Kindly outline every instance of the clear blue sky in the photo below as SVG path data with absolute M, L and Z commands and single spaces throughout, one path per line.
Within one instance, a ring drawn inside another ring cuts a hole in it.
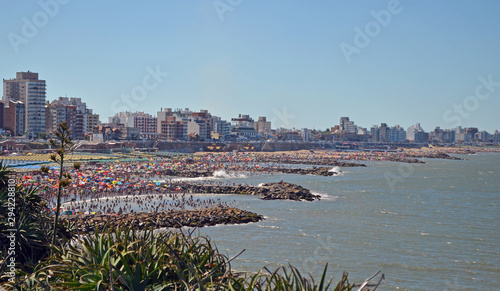
M 500 85 L 500 50 L 500 1 L 409 1 L 333 1 L 329 0 L 307 1 L 284 0 L 268 1 L 247 0 L 187 1 L 176 0 L 120 1 L 58 0 L 69 3 L 49 6 L 50 15 L 35 1 L 0 0 L 0 77 L 12 79 L 17 71 L 35 71 L 47 82 L 47 99 L 52 100 L 63 95 L 80 97 L 99 114 L 102 122 L 122 108 L 155 114 L 161 107 L 207 109 L 213 114 L 229 119 L 239 113 L 269 117 L 277 125 L 323 129 L 338 124 L 341 116 L 349 116 L 358 126 L 369 127 L 382 122 L 407 127 L 418 122 L 429 132 L 436 126 L 452 129 L 460 120 L 461 126 L 474 126 L 491 132 L 500 128 Z M 123 107 L 122 95 L 142 91 L 144 78 L 148 78 L 146 96 L 134 95 L 145 99 Z M 475 96 L 476 87 L 482 85 L 478 78 L 491 76 L 493 86 L 480 88 L 481 99 Z M 157 82 L 151 77 L 147 67 L 169 73 Z M 364 32 L 369 29 L 368 43 L 354 42 L 359 37 L 356 27 Z M 343 42 L 355 49 L 348 62 L 341 48 Z M 387 11 L 378 24 L 372 12 Z M 23 17 L 35 26 L 36 32 L 26 29 Z M 59 3 L 54 1 L 42 0 L 41 3 Z M 219 14 L 213 3 L 219 4 Z M 462 106 L 461 112 L 453 106 Z

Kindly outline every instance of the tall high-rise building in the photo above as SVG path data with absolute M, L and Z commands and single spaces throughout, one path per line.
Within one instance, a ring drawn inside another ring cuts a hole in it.
M 144 137 L 148 137 L 152 138 L 157 136 L 157 117 L 151 115 L 147 113 L 141 112 L 120 112 L 109 118 L 109 124 L 121 124 L 125 127 L 135 128 L 139 129 L 140 135 Z
M 188 116 L 188 135 L 192 135 L 201 137 L 203 139 L 209 139 L 211 136 L 211 132 L 213 131 L 212 116 L 207 110 L 200 110 L 200 112 L 193 112 L 189 111 Z
M 98 115 L 92 114 L 92 109 L 87 108 L 86 103 L 82 102 L 81 98 L 71 97 L 59 97 L 58 99 L 46 104 L 46 129 L 47 133 L 52 134 L 61 121 L 66 121 L 70 129 L 70 135 L 72 139 L 79 140 L 84 138 L 86 133 L 93 131 L 94 127 L 98 125 Z
M 381 125 L 379 128 L 379 142 L 390 142 L 390 127 L 388 127 L 386 123 L 381 123 Z
M 170 108 L 162 108 L 162 110 L 157 113 L 157 122 L 158 134 L 160 139 L 172 140 L 187 139 L 188 133 L 188 125 L 189 121 L 187 115 L 191 113 L 188 109 L 183 111 L 179 110 L 174 111 Z
M 166 116 L 166 121 L 161 121 L 160 128 L 161 126 L 161 131 L 158 136 L 162 139 L 171 140 L 178 140 L 187 139 L 188 133 L 188 124 L 189 122 L 187 117 L 182 117 L 176 114 L 168 116 Z
M 349 117 L 341 117 L 340 122 L 340 126 L 339 126 L 342 133 L 352 134 L 356 134 L 357 132 L 357 127 L 354 123 L 354 122 L 349 120 Z
M 77 139 L 81 139 L 77 135 L 79 131 L 75 130 L 77 121 L 76 114 L 76 106 L 72 105 L 68 105 L 61 103 L 56 100 L 46 105 L 46 123 L 46 131 L 50 136 L 54 137 L 54 131 L 56 131 L 60 123 L 66 122 L 70 131 L 70 138 L 74 140 Z
M 0 129 L 4 129 L 4 113 L 5 103 L 4 101 L 0 101 Z
M 212 130 L 213 132 L 218 134 L 221 140 L 222 139 L 229 139 L 231 135 L 231 123 L 227 121 L 222 119 L 221 117 L 213 116 L 212 117 Z
M 416 123 L 415 125 L 409 127 L 406 132 L 406 139 L 411 142 L 421 142 L 417 137 L 419 136 L 418 132 L 424 132 L 424 131 L 420 125 L 420 123 Z
M 389 141 L 393 143 L 401 143 L 406 141 L 406 136 L 407 134 L 403 127 L 400 126 L 400 125 L 396 125 L 392 127 L 391 126 L 389 133 Z
M 371 128 L 370 132 L 372 139 L 373 142 L 380 142 L 380 127 L 379 129 L 378 125 L 373 125 Z
M 14 136 L 22 136 L 25 132 L 25 120 L 26 122 L 25 113 L 25 105 L 23 102 L 10 100 L 9 102 L 6 102 L 4 110 L 4 129 L 10 132 Z
M 99 116 L 98 114 L 94 114 L 92 109 L 88 109 L 87 107 L 86 111 L 87 123 L 87 132 L 93 132 L 95 127 L 97 127 L 99 124 Z
M 7 102 L 12 101 L 19 101 L 25 104 L 25 124 L 27 136 L 31 138 L 36 138 L 41 133 L 45 133 L 45 110 L 46 88 L 46 81 L 38 79 L 38 73 L 29 72 L 16 72 L 16 79 L 3 79 L 3 101 Z
M 271 130 L 271 122 L 269 121 L 267 121 L 266 117 L 259 117 L 258 121 L 254 123 L 255 130 L 259 131 L 261 133 L 269 133 Z

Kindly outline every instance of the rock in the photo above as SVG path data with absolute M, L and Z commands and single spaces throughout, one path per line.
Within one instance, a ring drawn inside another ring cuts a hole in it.
M 202 193 L 225 194 L 255 195 L 261 196 L 260 197 L 265 200 L 280 199 L 285 199 L 298 201 L 302 200 L 311 201 L 320 199 L 320 195 L 313 195 L 309 190 L 297 185 L 289 183 L 269 183 L 262 186 L 263 187 L 253 186 L 246 186 L 242 185 L 232 186 L 198 185 L 183 184 L 183 191 L 188 192 L 194 195 Z
M 138 229 L 171 227 L 178 228 L 183 226 L 198 227 L 219 224 L 237 224 L 253 222 L 257 222 L 263 219 L 262 216 L 251 212 L 234 208 L 209 208 L 205 209 L 168 211 L 155 213 L 133 213 L 123 214 L 117 217 L 109 215 L 78 215 L 61 217 L 61 219 L 66 219 L 75 223 L 79 233 L 85 233 L 99 229 L 103 229 L 106 223 L 112 226 L 130 225 Z

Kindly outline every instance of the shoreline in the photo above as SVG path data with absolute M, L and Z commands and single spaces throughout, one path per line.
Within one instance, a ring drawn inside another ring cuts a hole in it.
M 114 213 L 128 213 L 132 209 L 131 203 L 137 203 L 137 211 L 154 212 L 181 209 L 185 203 L 190 208 L 209 207 L 216 207 L 220 202 L 213 199 L 185 199 L 181 196 L 170 200 L 154 201 L 152 196 L 141 199 L 133 196 L 149 193 L 164 195 L 189 194 L 234 194 L 257 195 L 265 200 L 280 199 L 314 201 L 321 197 L 297 185 L 286 184 L 285 189 L 280 189 L 279 184 L 269 185 L 270 189 L 242 184 L 235 185 L 230 181 L 214 182 L 175 182 L 168 176 L 211 178 L 220 170 L 223 178 L 231 178 L 234 171 L 253 174 L 266 173 L 277 173 L 326 176 L 333 176 L 341 173 L 340 169 L 329 168 L 337 163 L 345 165 L 362 167 L 366 165 L 349 161 L 399 161 L 425 163 L 415 158 L 427 158 L 456 160 L 460 159 L 449 154 L 470 154 L 476 152 L 469 149 L 426 148 L 418 150 L 405 150 L 390 152 L 370 152 L 304 151 L 281 153 L 218 153 L 170 158 L 156 158 L 146 162 L 119 162 L 92 164 L 84 164 L 81 168 L 68 170 L 72 178 L 71 184 L 64 191 L 63 200 L 70 203 L 72 209 L 77 209 L 73 202 L 84 199 L 84 203 L 78 203 L 78 208 L 89 212 Z M 17 174 L 19 184 L 39 186 L 43 191 L 39 194 L 49 201 L 49 209 L 53 210 L 58 170 L 54 168 L 47 173 L 33 171 L 33 175 Z M 276 163 L 307 164 L 326 164 L 330 167 L 318 166 L 294 168 L 293 166 L 280 165 Z M 121 201 L 108 201 L 108 196 L 126 197 L 122 195 L 133 195 L 131 199 L 126 198 Z M 99 198 L 107 198 L 103 203 L 96 203 Z M 231 207 L 227 204 L 222 206 Z

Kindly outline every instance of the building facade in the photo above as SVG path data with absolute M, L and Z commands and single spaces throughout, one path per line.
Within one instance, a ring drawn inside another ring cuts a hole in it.
M 350 122 L 349 117 L 341 117 L 340 120 L 339 128 L 342 133 L 351 134 L 356 134 L 357 132 L 357 128 L 353 121 L 351 121 Z
M 271 122 L 269 121 L 267 121 L 266 117 L 259 117 L 258 121 L 256 122 L 255 123 L 255 130 L 262 134 L 266 134 L 270 132 L 271 130 Z
M 9 132 L 14 136 L 21 136 L 25 134 L 26 128 L 25 122 L 26 122 L 25 114 L 26 116 L 25 105 L 22 101 L 14 101 L 12 100 L 8 102 L 7 101 L 4 110 L 4 129 Z
M 3 80 L 3 101 L 22 101 L 25 105 L 25 124 L 27 136 L 30 138 L 37 138 L 41 133 L 45 133 L 45 111 L 46 89 L 46 84 L 45 80 L 39 80 L 38 73 L 29 72 L 18 72 L 15 79 Z

